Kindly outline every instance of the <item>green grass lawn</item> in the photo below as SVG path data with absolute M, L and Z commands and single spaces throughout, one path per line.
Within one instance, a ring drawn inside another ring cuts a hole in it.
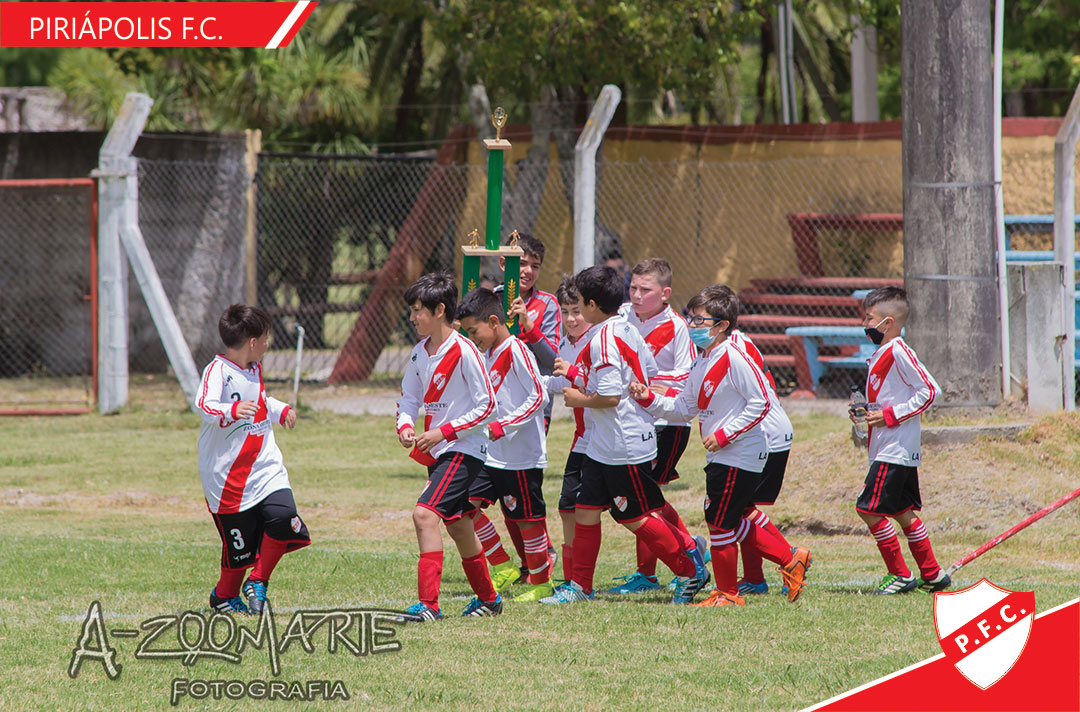
M 179 709 L 545 709 L 797 709 L 814 703 L 941 652 L 933 630 L 930 598 L 920 594 L 883 599 L 863 594 L 883 572 L 880 556 L 851 507 L 866 470 L 865 456 L 852 448 L 843 419 L 825 416 L 795 418 L 796 439 L 781 500 L 769 513 L 789 538 L 815 552 L 810 585 L 794 606 L 776 592 L 738 610 L 670 607 L 666 594 L 555 607 L 509 603 L 502 618 L 465 620 L 456 616 L 471 594 L 452 544 L 446 537 L 442 623 L 395 628 L 401 651 L 364 656 L 328 651 L 326 629 L 314 633 L 312 653 L 296 643 L 281 655 L 281 681 L 341 680 L 351 701 L 180 700 Z M 87 660 L 75 680 L 66 673 L 90 602 L 101 601 L 106 629 L 136 629 L 144 619 L 203 607 L 217 575 L 220 545 L 205 507 L 195 464 L 198 423 L 171 386 L 159 381 L 132 389 L 132 404 L 119 416 L 5 419 L 0 459 L 0 710 L 168 709 L 171 680 L 273 680 L 265 650 L 246 650 L 240 664 L 204 659 L 188 667 L 176 659 L 136 660 L 140 639 L 109 638 L 123 671 L 109 680 L 101 663 Z M 355 418 L 305 412 L 294 432 L 277 431 L 298 502 L 315 544 L 283 559 L 270 589 L 280 638 L 295 610 L 374 606 L 401 609 L 415 601 L 416 545 L 410 514 L 426 475 L 397 444 L 390 418 Z M 940 562 L 945 566 L 1027 515 L 1073 489 L 1080 466 L 1080 416 L 1063 415 L 1041 421 L 1018 442 L 986 441 L 925 451 L 921 473 L 925 520 Z M 957 588 L 985 577 L 1006 588 L 1034 591 L 1041 611 L 1078 596 L 1077 508 L 1071 504 L 958 572 Z M 692 446 L 679 467 L 684 477 L 667 490 L 694 533 L 702 533 L 703 453 Z M 596 583 L 633 571 L 632 535 L 606 521 Z M 554 422 L 549 443 L 552 462 L 544 488 L 549 504 L 556 502 L 571 423 Z M 158 647 L 177 647 L 176 630 L 169 630 Z M 562 540 L 554 512 L 548 522 L 556 545 Z

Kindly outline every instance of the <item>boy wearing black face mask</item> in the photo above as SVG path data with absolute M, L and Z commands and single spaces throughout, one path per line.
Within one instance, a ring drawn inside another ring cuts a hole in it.
M 879 347 L 870 359 L 866 391 L 868 398 L 867 424 L 870 430 L 868 444 L 870 467 L 855 508 L 873 534 L 888 571 L 873 593 L 880 595 L 904 593 L 918 588 L 927 593 L 943 590 L 952 582 L 935 559 L 926 529 L 915 513 L 922 508 L 917 469 L 921 459 L 921 415 L 932 403 L 941 388 L 900 335 L 909 313 L 906 291 L 896 287 L 884 287 L 871 291 L 863 301 L 864 317 L 863 322 L 867 336 Z M 888 517 L 896 519 L 900 524 L 922 576 L 916 580 L 905 563 L 896 533 Z

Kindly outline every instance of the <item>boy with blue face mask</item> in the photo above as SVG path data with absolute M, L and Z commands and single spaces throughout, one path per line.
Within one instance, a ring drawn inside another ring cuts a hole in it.
M 866 390 L 868 398 L 868 451 L 870 467 L 855 508 L 873 535 L 888 571 L 873 593 L 879 595 L 904 593 L 918 588 L 927 594 L 942 590 L 951 585 L 951 579 L 940 567 L 933 553 L 926 528 L 916 514 L 922 507 L 917 468 L 921 461 L 921 415 L 931 404 L 940 391 L 940 387 L 901 336 L 909 311 L 906 291 L 895 286 L 872 290 L 863 300 L 864 317 L 863 323 L 867 336 L 879 347 L 870 359 Z M 888 517 L 899 521 L 920 571 L 920 578 L 914 577 L 905 563 L 896 533 Z

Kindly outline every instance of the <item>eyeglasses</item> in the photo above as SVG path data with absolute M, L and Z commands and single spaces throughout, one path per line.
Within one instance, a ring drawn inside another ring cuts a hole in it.
M 699 327 L 706 325 L 706 322 L 710 322 L 717 323 L 724 320 L 720 318 L 709 317 L 707 316 L 694 315 L 684 311 L 683 313 L 685 318 L 690 326 Z

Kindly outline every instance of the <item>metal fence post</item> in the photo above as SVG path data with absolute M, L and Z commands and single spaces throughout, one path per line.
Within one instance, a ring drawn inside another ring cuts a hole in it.
M 609 84 L 603 87 L 586 124 L 575 145 L 574 216 L 574 271 L 578 272 L 595 263 L 596 170 L 595 161 L 596 153 L 612 117 L 621 99 L 621 91 L 617 86 Z

